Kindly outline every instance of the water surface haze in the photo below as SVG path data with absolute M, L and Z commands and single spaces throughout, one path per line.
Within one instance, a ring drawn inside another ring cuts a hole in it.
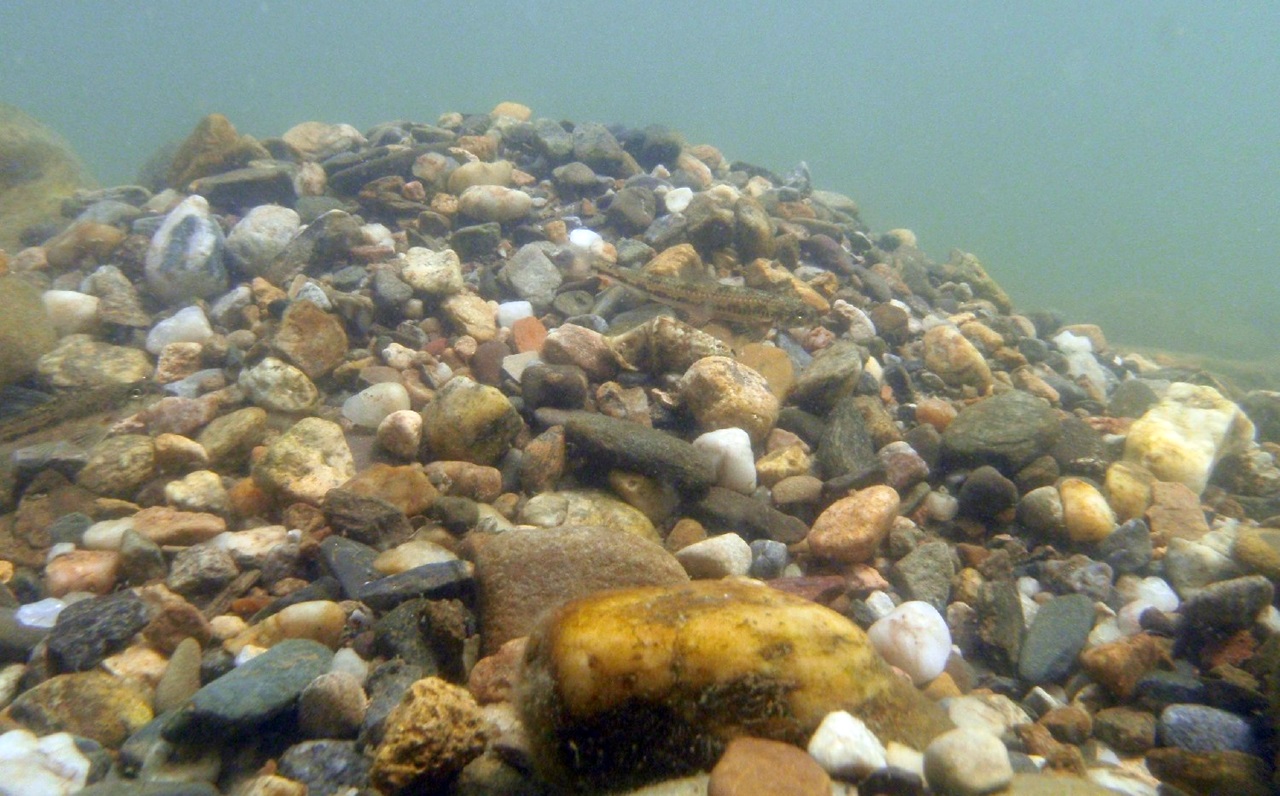
M 953 246 L 976 254 L 1022 308 L 1054 307 L 1074 322 L 1098 322 L 1115 342 L 1276 364 L 1280 308 L 1280 102 L 1280 6 L 1274 3 L 1110 2 L 700 3 L 519 0 L 458 3 L 361 2 L 65 3 L 7 0 L 0 29 L 0 100 L 17 105 L 64 134 L 104 184 L 129 182 L 157 147 L 184 136 L 204 114 L 223 112 L 244 132 L 271 137 L 306 119 L 365 126 L 399 117 L 432 122 L 442 111 L 485 111 L 503 99 L 526 103 L 540 116 L 631 125 L 666 124 L 725 153 L 781 172 L 806 160 L 817 186 L 853 196 L 874 229 L 911 228 L 930 255 L 943 260 Z

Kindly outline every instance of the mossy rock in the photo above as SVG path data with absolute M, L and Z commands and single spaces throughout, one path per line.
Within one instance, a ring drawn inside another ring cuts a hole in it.
M 13 253 L 23 247 L 21 237 L 24 230 L 38 224 L 59 220 L 62 200 L 78 189 L 94 186 L 94 182 L 80 160 L 61 137 L 34 118 L 14 106 L 0 103 L 0 248 Z
M 732 738 L 747 735 L 804 745 L 823 718 L 832 711 L 847 710 L 862 719 L 883 742 L 897 741 L 919 749 L 952 725 L 940 709 L 890 669 L 857 626 L 829 608 L 755 583 L 722 580 L 604 592 L 570 602 L 548 616 L 529 637 L 518 702 L 540 774 L 566 791 L 597 792 L 606 788 L 633 787 L 712 766 Z
M 16 276 L 0 276 L 0 388 L 13 384 L 33 372 L 40 357 L 52 349 L 56 341 L 54 328 L 45 311 L 40 292 Z

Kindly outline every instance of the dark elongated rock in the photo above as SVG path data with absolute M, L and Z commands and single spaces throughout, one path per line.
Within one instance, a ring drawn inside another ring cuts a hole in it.
M 784 513 L 758 500 L 734 491 L 713 486 L 702 499 L 692 506 L 691 512 L 713 532 L 735 532 L 749 539 L 770 539 L 789 545 L 803 540 L 808 532 L 808 526 L 798 518 Z
M 163 738 L 172 742 L 218 742 L 233 734 L 249 730 L 277 716 L 292 707 L 304 688 L 316 677 L 328 670 L 334 654 L 325 645 L 307 639 L 290 639 L 277 644 L 261 654 L 204 686 L 162 731 Z
M 569 412 L 565 424 L 566 441 L 573 453 L 584 459 L 593 467 L 631 470 L 661 480 L 670 482 L 684 494 L 702 494 L 716 482 L 716 467 L 710 455 L 685 441 L 666 433 L 634 423 L 585 412 Z

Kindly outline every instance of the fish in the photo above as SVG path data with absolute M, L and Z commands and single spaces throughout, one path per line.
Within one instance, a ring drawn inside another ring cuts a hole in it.
M 748 325 L 772 324 L 801 325 L 813 323 L 819 315 L 815 309 L 798 298 L 745 287 L 738 287 L 712 282 L 704 284 L 693 283 L 596 262 L 593 266 L 597 272 L 627 287 L 643 293 L 659 303 L 675 306 L 691 313 Z

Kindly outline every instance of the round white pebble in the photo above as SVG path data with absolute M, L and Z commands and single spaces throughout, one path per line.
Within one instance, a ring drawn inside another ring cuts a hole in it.
M 499 304 L 497 318 L 499 325 L 504 328 L 510 328 L 517 320 L 533 316 L 533 307 L 529 301 L 510 301 Z
M 835 711 L 825 717 L 808 743 L 807 752 L 833 777 L 861 780 L 875 770 L 887 765 L 884 746 L 862 721 L 845 711 Z
M 97 321 L 100 301 L 98 297 L 74 291 L 62 290 L 48 290 L 41 295 L 47 313 L 57 332 L 61 336 L 85 331 L 91 328 Z
M 729 576 L 744 576 L 748 573 L 752 560 L 752 554 L 749 544 L 738 534 L 730 532 L 718 535 L 689 545 L 677 551 L 675 557 L 692 579 L 716 579 Z
M 884 659 L 906 673 L 917 686 L 937 677 L 944 669 L 951 650 L 951 636 L 945 620 L 933 606 L 921 601 L 909 601 L 900 605 L 887 616 L 875 622 L 868 630 L 869 640 Z
M 1011 782 L 1013 774 L 1007 751 L 1000 739 L 988 733 L 977 730 L 958 728 L 941 734 L 930 743 L 924 753 L 924 773 L 930 789 L 941 796 L 975 796 L 999 790 Z
M 202 308 L 193 305 L 183 308 L 172 316 L 157 323 L 147 335 L 145 346 L 148 352 L 157 355 L 170 343 L 185 342 L 206 343 L 214 334 Z
M 568 235 L 569 241 L 572 245 L 585 249 L 591 250 L 603 243 L 603 239 L 601 235 L 593 230 L 583 227 L 572 230 Z
M 371 386 L 352 396 L 343 403 L 342 414 L 354 424 L 368 428 L 376 428 L 389 415 L 393 412 L 410 409 L 410 401 L 407 389 L 399 382 L 382 382 Z
M 692 189 L 686 186 L 683 186 L 669 191 L 664 195 L 663 200 L 666 208 L 669 213 L 676 213 L 683 212 L 689 205 L 694 195 Z
M 694 446 L 710 453 L 715 460 L 718 476 L 717 485 L 727 489 L 749 494 L 756 489 L 756 471 L 750 437 L 745 430 L 738 428 L 726 428 L 704 433 L 693 441 Z

